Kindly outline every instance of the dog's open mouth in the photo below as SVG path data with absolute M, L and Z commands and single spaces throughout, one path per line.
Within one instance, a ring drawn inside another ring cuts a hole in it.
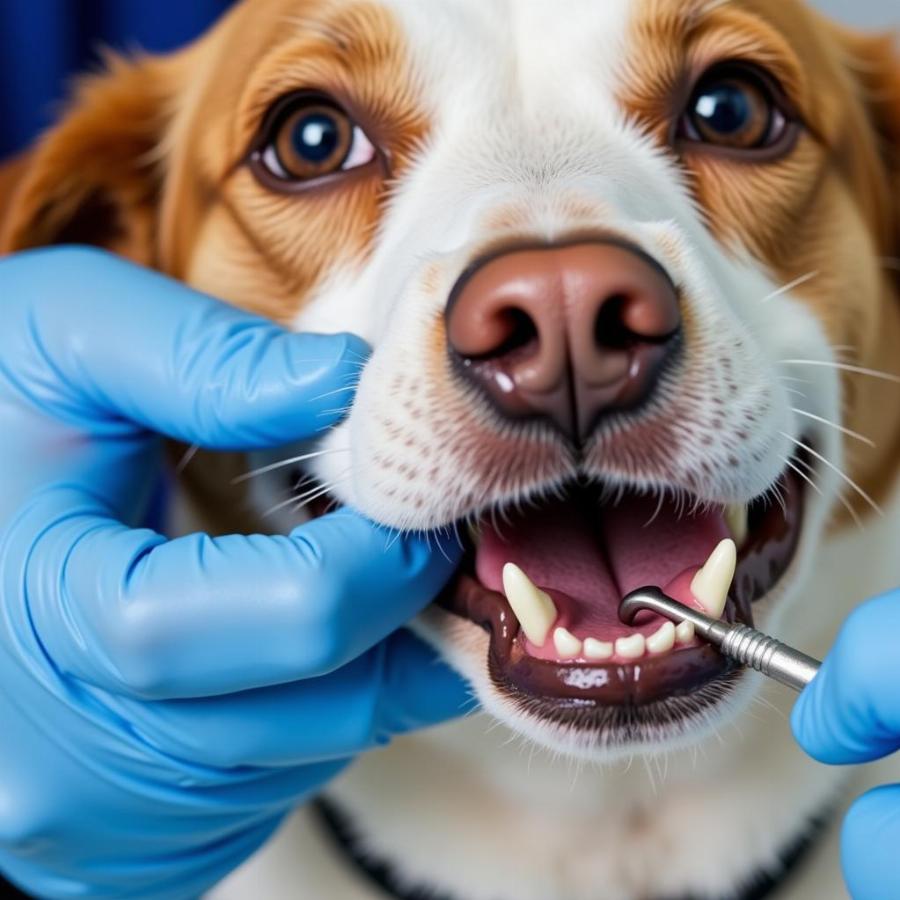
M 631 628 L 617 618 L 621 598 L 641 586 L 658 586 L 675 599 L 702 608 L 690 590 L 694 577 L 723 539 L 732 538 L 737 546 L 737 564 L 722 614 L 724 620 L 753 625 L 753 604 L 772 593 L 793 562 L 800 536 L 804 510 L 804 470 L 814 470 L 805 456 L 790 461 L 779 481 L 762 497 L 741 507 L 701 506 L 684 494 L 660 496 L 634 490 L 611 491 L 595 483 L 574 482 L 553 498 L 516 509 L 493 510 L 481 516 L 477 527 L 467 529 L 465 557 L 458 573 L 437 600 L 438 606 L 483 628 L 489 636 L 487 667 L 495 687 L 534 717 L 591 732 L 606 744 L 652 737 L 650 730 L 671 725 L 682 730 L 698 714 L 724 698 L 742 672 L 713 647 L 695 639 L 690 628 L 675 628 L 656 614 L 642 613 Z M 522 600 L 512 604 L 505 593 L 504 573 L 512 562 L 534 592 L 546 598 L 543 609 L 522 616 Z M 314 516 L 325 514 L 335 501 L 320 491 L 309 508 Z
M 752 625 L 752 604 L 771 592 L 792 561 L 799 537 L 803 510 L 803 485 L 791 466 L 770 493 L 748 506 L 691 510 L 691 500 L 624 491 L 611 496 L 595 485 L 572 484 L 564 495 L 517 512 L 483 516 L 477 529 L 470 529 L 468 553 L 459 574 L 440 598 L 440 606 L 485 628 L 490 636 L 488 667 L 495 685 L 534 714 L 560 722 L 589 724 L 592 709 L 617 709 L 634 721 L 643 710 L 656 725 L 679 716 L 678 699 L 690 697 L 694 708 L 701 699 L 716 700 L 739 673 L 717 650 L 696 640 L 689 628 L 675 629 L 660 617 L 645 612 L 631 628 L 618 621 L 617 608 L 628 592 L 647 585 L 659 586 L 676 599 L 697 605 L 690 588 L 693 578 L 722 539 L 733 537 L 738 547 L 737 569 L 722 617 Z M 527 597 L 511 604 L 504 592 L 504 571 L 511 562 L 540 590 L 542 608 L 531 609 Z

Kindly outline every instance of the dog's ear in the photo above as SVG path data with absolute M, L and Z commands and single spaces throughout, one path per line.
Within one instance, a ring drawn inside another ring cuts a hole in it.
M 165 165 L 163 146 L 177 91 L 177 58 L 145 58 L 127 62 L 110 55 L 103 72 L 80 79 L 63 119 L 45 135 L 19 165 L 19 183 L 7 199 L 0 227 L 0 253 L 63 243 L 80 243 L 101 246 L 145 264 L 154 264 L 154 237 Z

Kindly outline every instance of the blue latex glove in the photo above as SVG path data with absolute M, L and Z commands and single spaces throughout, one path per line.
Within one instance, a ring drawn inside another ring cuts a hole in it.
M 355 338 L 294 335 L 105 254 L 79 248 L 14 255 L 0 265 L 0 871 L 39 897 L 197 897 L 260 846 L 296 804 L 313 794 L 355 755 L 400 733 L 459 714 L 469 697 L 463 683 L 409 632 L 396 630 L 432 598 L 452 572 L 452 547 L 433 553 L 424 538 L 390 540 L 386 532 L 347 510 L 316 520 L 285 537 L 197 535 L 170 541 L 150 530 L 128 527 L 139 521 L 159 469 L 162 433 L 213 449 L 246 449 L 283 445 L 321 431 L 335 392 L 353 384 L 368 348 Z
M 850 616 L 816 678 L 801 695 L 793 711 L 792 724 L 796 739 L 811 756 L 826 764 L 849 764 L 871 762 L 900 750 L 900 656 L 896 648 L 896 635 L 900 633 L 900 590 L 868 602 Z M 856 801 L 844 821 L 842 837 L 842 865 L 849 890 L 856 900 L 896 900 L 900 895 L 900 785 L 889 785 L 873 790 Z

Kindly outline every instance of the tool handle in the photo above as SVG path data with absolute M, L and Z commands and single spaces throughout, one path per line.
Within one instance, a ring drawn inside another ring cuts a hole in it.
M 815 676 L 821 664 L 819 661 L 783 644 L 775 639 L 744 625 L 734 625 L 722 640 L 721 649 L 724 654 L 797 691 L 802 691 Z

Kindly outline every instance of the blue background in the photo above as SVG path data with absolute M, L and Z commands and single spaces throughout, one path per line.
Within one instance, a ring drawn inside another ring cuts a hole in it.
M 230 0 L 0 0 L 0 158 L 20 149 L 41 129 L 51 122 L 65 90 L 68 74 L 96 65 L 98 48 L 104 45 L 125 49 L 141 48 L 157 52 L 171 49 L 196 37 L 230 5 Z

